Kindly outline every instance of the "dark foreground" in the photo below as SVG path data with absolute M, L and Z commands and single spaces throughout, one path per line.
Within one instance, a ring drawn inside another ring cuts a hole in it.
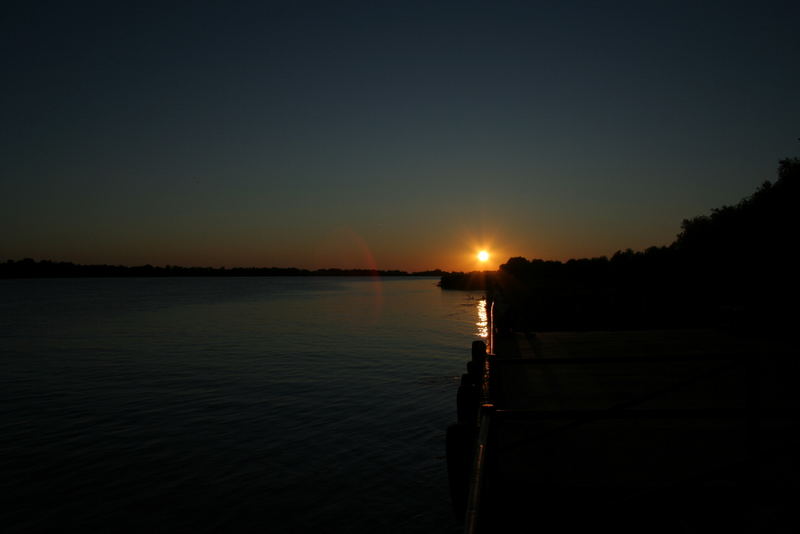
M 543 532 L 567 532 L 598 528 L 629 532 L 795 532 L 800 527 L 792 496 L 797 494 L 800 472 L 796 461 L 799 397 L 793 379 L 799 369 L 786 344 L 769 338 L 711 330 L 675 330 L 534 333 L 494 328 L 488 355 L 483 358 L 479 345 L 459 393 L 459 424 L 449 428 L 450 473 L 457 513 L 465 518 L 465 532 L 516 532 L 528 528 Z

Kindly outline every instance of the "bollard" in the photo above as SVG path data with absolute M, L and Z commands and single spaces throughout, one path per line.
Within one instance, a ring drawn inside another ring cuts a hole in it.
M 472 342 L 472 361 L 477 362 L 482 367 L 484 361 L 486 356 L 487 348 L 485 342 L 481 340 L 476 340 Z

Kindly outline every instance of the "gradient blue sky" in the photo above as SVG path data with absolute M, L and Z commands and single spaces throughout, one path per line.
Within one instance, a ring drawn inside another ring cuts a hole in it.
M 485 246 L 494 252 L 491 268 L 511 256 L 557 259 L 614 254 L 617 249 L 669 244 L 679 230 L 681 220 L 739 200 L 773 175 L 778 159 L 800 153 L 799 2 L 36 2 L 4 2 L 0 12 L 0 41 L 3 78 L 0 97 L 0 259 L 31 257 L 90 263 L 336 267 L 472 270 L 474 249 Z

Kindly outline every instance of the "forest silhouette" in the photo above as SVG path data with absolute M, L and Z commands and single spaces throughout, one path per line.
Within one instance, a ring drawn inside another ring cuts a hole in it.
M 445 274 L 440 282 L 443 288 L 477 289 L 487 287 L 490 292 L 503 295 L 509 312 L 505 314 L 515 327 L 536 330 L 562 330 L 720 326 L 782 329 L 794 316 L 786 311 L 797 307 L 797 263 L 794 247 L 800 177 L 800 158 L 780 160 L 776 182 L 764 182 L 753 194 L 734 205 L 713 209 L 710 214 L 684 220 L 675 241 L 667 246 L 654 246 L 642 251 L 618 251 L 611 257 L 572 259 L 565 262 L 512 257 L 495 272 Z

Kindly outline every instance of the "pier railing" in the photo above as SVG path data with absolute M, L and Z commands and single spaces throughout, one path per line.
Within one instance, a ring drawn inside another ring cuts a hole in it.
M 477 434 L 473 448 L 473 459 L 468 486 L 464 517 L 465 534 L 474 534 L 478 532 L 480 515 L 480 507 L 488 453 L 490 430 L 494 408 L 491 399 L 491 359 L 494 354 L 495 328 L 495 299 L 487 296 L 486 306 L 487 310 L 487 345 L 478 341 L 473 343 L 473 360 L 480 362 L 479 398 L 477 417 Z

